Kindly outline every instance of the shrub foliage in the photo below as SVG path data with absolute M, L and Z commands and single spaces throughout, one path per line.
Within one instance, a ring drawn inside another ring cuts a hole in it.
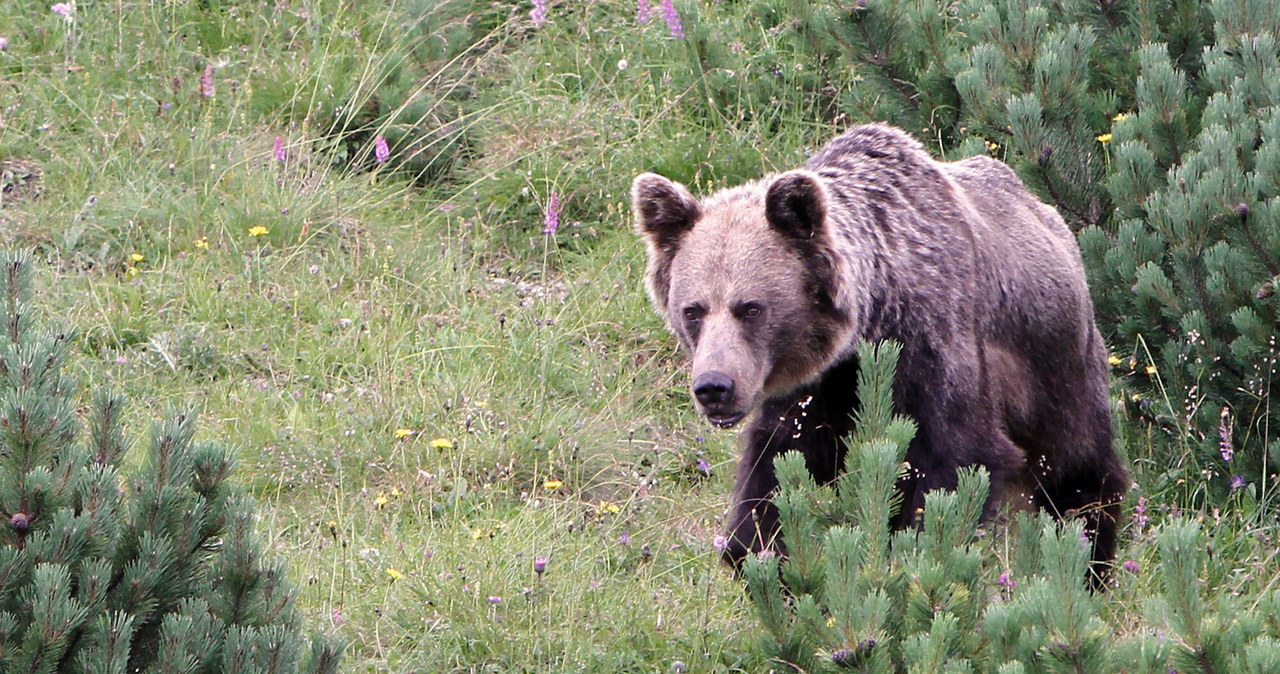
M 219 444 L 194 441 L 195 413 L 171 413 L 153 429 L 140 468 L 126 476 L 122 471 L 127 445 L 122 426 L 123 399 L 105 392 L 95 393 L 86 415 L 87 437 L 82 437 L 75 382 L 62 372 L 74 336 L 37 327 L 30 303 L 31 256 L 24 254 L 2 256 L 3 335 L 0 339 L 0 512 L 6 520 L 0 528 L 0 671 L 112 673 L 135 672 L 336 672 L 341 647 L 320 636 L 305 639 L 285 568 L 267 558 L 255 528 L 254 501 L 228 480 L 234 465 L 232 454 Z

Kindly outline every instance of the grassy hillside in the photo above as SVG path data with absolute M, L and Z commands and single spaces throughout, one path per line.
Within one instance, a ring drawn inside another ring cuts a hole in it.
M 850 119 L 840 115 L 837 95 L 857 82 L 859 73 L 804 59 L 803 37 L 769 4 L 676 3 L 678 28 L 655 2 L 643 22 L 632 2 L 552 3 L 541 21 L 524 5 L 427 0 L 207 2 L 78 2 L 59 14 L 43 3 L 0 3 L 0 246 L 35 247 L 44 266 L 37 282 L 47 319 L 78 331 L 77 374 L 88 387 L 110 386 L 131 398 L 130 428 L 142 431 L 169 406 L 199 406 L 200 434 L 240 448 L 240 473 L 264 506 L 263 528 L 302 588 L 303 608 L 313 623 L 347 637 L 349 671 L 764 671 L 758 624 L 741 586 L 719 567 L 710 541 L 719 532 L 734 463 L 734 434 L 715 431 L 691 412 L 678 353 L 642 292 L 643 250 L 631 232 L 626 190 L 635 172 L 654 169 L 704 190 L 796 164 Z M 1242 549 L 1240 564 L 1212 571 L 1227 587 L 1279 578 L 1274 555 L 1250 559 L 1265 532 L 1256 520 L 1207 512 L 1208 523 L 1224 531 L 1219 550 Z M 1158 470 L 1153 432 L 1133 424 L 1119 433 L 1139 477 Z M 1198 491 L 1185 481 L 1151 501 L 1152 518 Z M 1126 554 L 1145 564 L 1153 548 L 1138 533 Z M 1106 601 L 1121 616 L 1131 592 L 1121 586 Z

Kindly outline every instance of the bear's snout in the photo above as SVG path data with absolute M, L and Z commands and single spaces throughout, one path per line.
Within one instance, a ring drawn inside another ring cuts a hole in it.
M 735 392 L 735 382 L 729 375 L 718 371 L 710 371 L 697 376 L 693 384 L 693 394 L 710 422 L 719 427 L 727 428 L 739 421 L 745 415 L 734 406 Z

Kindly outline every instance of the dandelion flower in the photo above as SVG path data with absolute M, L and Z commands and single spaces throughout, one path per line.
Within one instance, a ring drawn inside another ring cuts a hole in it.
M 826 623 L 828 627 L 834 627 L 836 624 L 836 618 L 833 616 L 829 616 L 826 622 Z
M 604 502 L 599 505 L 599 511 L 603 513 L 614 514 L 621 512 L 621 508 L 618 504 L 611 502 Z
M 1145 369 L 1145 373 L 1149 376 L 1154 376 L 1157 374 L 1157 370 L 1156 366 L 1152 365 L 1148 365 Z
M 389 158 L 390 152 L 386 139 L 380 135 L 375 138 L 374 147 L 374 153 L 375 161 L 379 164 L 385 164 Z
M 1114 136 L 1110 133 L 1105 133 L 1096 137 L 1097 141 L 1104 144 L 1111 142 Z
M 547 480 L 543 483 L 543 487 L 548 490 L 553 490 L 557 489 L 563 485 L 563 482 L 560 480 Z
M 1113 123 L 1117 123 L 1125 121 L 1129 115 L 1126 113 L 1117 113 L 1112 119 Z
M 1122 364 L 1122 359 L 1114 355 L 1108 356 L 1108 364 L 1113 367 L 1116 367 Z
M 454 449 L 454 444 L 449 438 L 435 438 L 429 443 L 431 448 L 436 449 Z
M 132 253 L 131 258 L 135 263 L 143 261 L 146 257 L 140 253 Z
M 388 567 L 386 570 L 387 575 L 389 576 L 392 581 L 399 580 L 403 578 L 403 573 L 393 567 Z
M 378 492 L 374 502 L 377 509 L 382 509 L 389 501 L 389 500 L 384 492 Z
M 263 236 L 269 233 L 269 229 L 266 227 L 261 225 L 257 225 L 250 228 L 248 232 L 251 237 L 256 237 Z
M 208 250 L 209 246 L 209 242 L 206 238 L 202 237 L 195 240 L 193 245 L 197 248 L 204 249 Z
M 394 432 L 394 436 L 398 439 L 402 439 L 407 438 L 413 435 L 415 431 L 411 429 L 407 428 L 397 428 Z

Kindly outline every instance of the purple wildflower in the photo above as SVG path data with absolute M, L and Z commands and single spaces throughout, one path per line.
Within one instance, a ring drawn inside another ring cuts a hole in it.
M 3 51 L 7 49 L 9 44 L 7 38 L 0 36 L 0 51 Z
M 1137 575 L 1140 571 L 1140 566 L 1138 562 L 1131 559 L 1126 561 L 1122 564 L 1122 568 L 1126 571 L 1132 574 Z
M 213 66 L 207 63 L 200 78 L 200 92 L 203 97 L 210 98 L 214 96 L 215 90 L 213 80 Z
M 618 542 L 623 545 L 628 545 L 631 540 L 630 534 L 627 532 L 622 532 L 618 537 Z
M 766 562 L 775 558 L 776 554 L 773 550 L 769 549 L 763 549 L 757 552 L 757 559 L 762 562 Z
M 711 475 L 711 468 L 709 463 L 703 458 L 698 458 L 696 464 L 697 468 L 706 475 L 709 476 Z
M 1239 475 L 1235 475 L 1230 479 L 1229 486 L 1231 491 L 1235 491 L 1243 488 L 1246 483 L 1244 478 Z
M 71 12 L 71 7 L 68 3 L 60 2 L 51 6 L 51 11 L 64 17 L 69 17 Z
M 501 596 L 495 595 L 488 595 L 488 601 L 493 604 L 500 604 L 503 600 Z
M 1232 440 L 1232 425 L 1229 410 L 1229 408 L 1224 406 L 1221 411 L 1220 415 L 1219 436 L 1219 447 L 1221 456 L 1225 462 L 1230 462 L 1234 454 L 1234 450 Z
M 1149 522 L 1149 518 L 1147 514 L 1147 502 L 1145 497 L 1140 497 L 1134 507 L 1132 515 L 1132 521 L 1139 531 L 1143 530 Z
M 559 223 L 559 209 L 560 203 L 558 193 L 551 192 L 545 211 L 543 233 L 549 235 L 554 235 L 558 229 Z
M 284 142 L 281 136 L 277 136 L 274 138 L 273 149 L 274 159 L 279 162 L 285 162 L 287 159 L 287 153 L 285 149 Z
M 532 0 L 532 8 L 530 17 L 534 25 L 538 27 L 542 26 L 547 21 L 547 13 L 546 0 Z
M 680 18 L 675 8 L 672 0 L 662 0 L 661 8 L 670 33 L 673 38 L 679 39 L 683 39 L 685 35 Z
M 388 160 L 390 153 L 388 144 L 386 140 L 383 136 L 379 135 L 375 138 L 374 147 L 374 153 L 375 161 L 379 164 L 384 164 Z
M 647 23 L 649 16 L 649 9 L 648 0 L 638 0 L 637 5 L 637 23 Z
M 728 542 L 726 536 L 722 535 L 718 535 L 713 538 L 712 544 L 714 548 L 718 551 L 723 552 L 727 546 Z
M 541 556 L 535 558 L 533 567 L 536 574 L 540 575 L 544 573 L 549 560 L 549 556 Z
M 1006 589 L 1011 590 L 1017 586 L 1017 582 L 1013 579 L 1008 572 L 1005 572 L 1000 574 L 997 580 L 998 585 Z

